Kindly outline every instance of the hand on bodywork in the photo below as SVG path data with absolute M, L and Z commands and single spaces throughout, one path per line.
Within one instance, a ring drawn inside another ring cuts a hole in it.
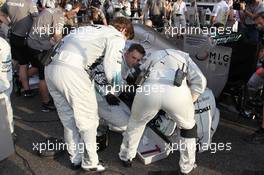
M 189 56 L 186 56 L 186 59 L 188 62 L 187 79 L 188 85 L 191 91 L 192 97 L 193 102 L 195 102 L 198 98 L 205 90 L 207 83 L 207 81 L 205 77 L 199 68 L 192 60 Z

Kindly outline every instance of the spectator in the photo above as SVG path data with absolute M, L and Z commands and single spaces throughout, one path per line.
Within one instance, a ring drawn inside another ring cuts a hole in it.
M 185 2 L 182 0 L 177 0 L 177 1 L 173 3 L 172 12 L 173 22 L 173 26 L 178 28 L 182 27 L 186 27 L 187 10 Z
M 103 11 L 100 9 L 96 8 L 92 8 L 92 15 L 91 20 L 93 24 L 96 24 L 107 25 L 107 21 Z
M 231 8 L 230 7 L 232 6 L 233 2 L 233 0 L 223 0 L 221 1 L 215 5 L 211 14 L 211 25 L 219 27 L 220 26 L 226 26 L 226 23 L 228 19 L 228 17 L 230 13 Z
M 114 17 L 122 17 L 120 16 L 126 17 L 130 17 L 131 15 L 131 6 L 130 2 L 127 1 L 129 0 L 118 0 L 113 3 L 114 7 L 114 12 L 115 10 Z
M 147 0 L 146 4 L 144 8 L 143 13 L 141 16 L 142 19 L 144 19 L 144 18 L 148 11 L 149 11 L 149 15 L 150 19 L 153 23 L 153 26 L 157 28 L 157 31 L 161 32 L 163 30 L 164 24 L 164 20 L 166 16 L 165 3 L 165 1 L 163 0 Z
M 171 0 L 166 0 L 165 3 L 165 7 L 166 13 L 165 11 L 166 16 L 166 20 L 170 21 L 171 16 L 172 8 Z
M 87 14 L 88 16 L 87 11 L 87 9 L 90 3 L 91 5 L 92 1 L 93 0 L 90 0 L 86 1 L 82 1 L 80 2 L 81 6 L 77 14 L 77 18 L 78 16 L 77 20 L 79 24 L 80 23 L 87 22 L 88 21 Z
M 73 28 L 75 22 L 74 18 L 75 19 L 77 18 L 77 14 L 80 9 L 81 5 L 82 4 L 78 3 L 74 5 L 74 6 L 73 8 L 71 4 L 67 4 L 65 7 L 66 12 L 65 13 L 65 24 L 63 34 L 64 36 L 68 34 Z
M 253 43 L 259 43 L 260 41 L 259 30 L 258 32 L 257 27 L 253 19 L 256 17 L 259 12 L 263 11 L 264 7 L 264 3 L 259 0 L 250 0 L 246 5 L 245 10 L 242 11 L 244 12 L 240 12 L 242 20 L 245 26 L 242 30 L 242 32 L 244 35 L 246 40 Z
M 140 17 L 142 13 L 142 11 L 140 7 L 140 0 L 132 0 L 131 3 L 131 17 Z
M 43 8 L 55 8 L 56 2 L 56 0 L 41 0 L 42 9 Z
M 199 12 L 197 12 L 196 3 L 195 5 L 196 1 L 194 0 L 192 0 L 191 3 L 191 4 L 188 10 L 189 18 L 189 25 L 192 26 L 196 26 L 198 25 L 197 16 L 196 14 Z
M 48 112 L 55 109 L 52 101 L 49 97 L 49 94 L 45 80 L 44 73 L 44 65 L 41 64 L 40 60 L 55 43 L 59 41 L 62 37 L 62 31 L 64 24 L 64 16 L 63 7 L 62 3 L 56 8 L 47 8 L 43 10 L 39 16 L 34 22 L 31 30 L 29 34 L 27 42 L 29 47 L 30 60 L 31 66 L 38 68 L 40 81 L 39 84 L 40 93 L 42 100 L 42 107 L 41 112 Z
M 103 11 L 103 10 L 100 9 L 101 4 L 98 2 L 93 2 L 89 1 L 92 2 L 88 4 L 88 11 L 87 15 L 88 13 L 89 22 L 92 24 L 96 24 L 107 25 L 107 20 Z
M 114 7 L 112 1 L 113 0 L 106 0 L 104 3 L 103 8 L 104 6 L 104 10 L 106 17 L 107 23 L 108 23 L 113 19 L 114 11 Z
M 258 24 L 260 26 L 260 28 L 264 28 L 264 8 L 263 11 L 259 13 L 253 18 L 257 26 Z

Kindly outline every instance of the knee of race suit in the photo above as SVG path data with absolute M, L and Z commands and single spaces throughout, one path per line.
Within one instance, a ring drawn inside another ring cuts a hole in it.
M 181 137 L 186 138 L 196 138 L 197 136 L 197 126 L 196 123 L 192 129 L 181 129 L 180 132 Z

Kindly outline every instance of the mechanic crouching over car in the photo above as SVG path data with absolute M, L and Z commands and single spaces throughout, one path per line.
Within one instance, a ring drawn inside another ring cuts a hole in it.
M 147 61 L 142 65 L 141 69 L 142 71 L 135 83 L 140 86 L 138 87 L 132 107 L 127 129 L 123 134 L 123 141 L 120 150 L 119 157 L 123 163 L 124 166 L 128 167 L 132 166 L 132 160 L 135 158 L 140 139 L 148 122 L 153 119 L 158 112 L 161 109 L 168 113 L 181 129 L 181 133 L 180 142 L 186 145 L 184 149 L 180 149 L 180 159 L 179 163 L 180 167 L 180 174 L 188 173 L 195 171 L 196 165 L 195 161 L 197 129 L 194 117 L 194 103 L 200 95 L 204 92 L 206 85 L 206 79 L 196 64 L 191 59 L 188 54 L 177 50 L 169 49 L 152 52 L 146 59 Z

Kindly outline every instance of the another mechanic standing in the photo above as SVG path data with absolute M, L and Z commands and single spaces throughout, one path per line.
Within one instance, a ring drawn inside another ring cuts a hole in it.
M 105 167 L 99 163 L 97 152 L 96 136 L 99 120 L 98 113 L 98 109 L 93 80 L 93 76 L 90 70 L 93 66 L 99 62 L 103 62 L 106 77 L 109 83 L 112 81 L 113 77 L 112 72 L 112 68 L 119 65 L 116 64 L 122 60 L 122 52 L 125 45 L 125 40 L 134 38 L 134 30 L 131 21 L 125 18 L 121 17 L 112 21 L 112 25 L 107 26 L 95 25 L 77 28 L 74 32 L 72 32 L 63 39 L 61 47 L 58 48 L 58 52 L 53 58 L 51 64 L 45 68 L 45 72 L 46 82 L 50 93 L 53 98 L 61 121 L 64 127 L 64 135 L 65 141 L 69 147 L 68 151 L 70 155 L 71 162 L 73 167 L 81 167 L 87 171 L 93 171 L 97 172 L 105 170 Z M 78 145 L 84 142 L 85 146 L 84 154 Z
M 142 81 L 136 81 L 141 85 L 138 89 L 132 106 L 132 110 L 127 129 L 123 134 L 123 141 L 120 150 L 119 156 L 124 166 L 128 167 L 132 166 L 132 159 L 135 158 L 140 139 L 143 134 L 146 125 L 150 120 L 154 118 L 157 113 L 161 109 L 168 113 L 181 129 L 180 145 L 181 144 L 185 145 L 185 149 L 180 149 L 180 159 L 179 163 L 180 167 L 180 174 L 189 173 L 196 168 L 195 160 L 197 128 L 195 123 L 194 114 L 194 103 L 200 95 L 204 92 L 206 85 L 206 79 L 196 64 L 191 59 L 187 53 L 171 49 L 167 49 L 154 52 L 146 58 L 145 68 L 142 70 L 145 71 L 144 76 L 142 76 Z

